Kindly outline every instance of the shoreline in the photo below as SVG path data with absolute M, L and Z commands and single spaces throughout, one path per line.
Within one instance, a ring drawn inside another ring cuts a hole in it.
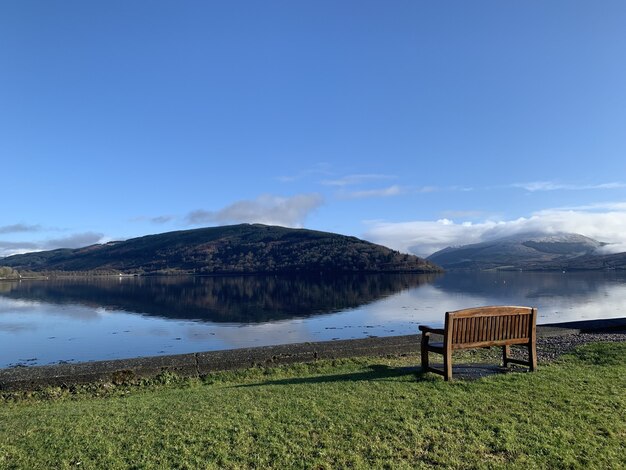
M 273 366 L 354 357 L 420 354 L 420 335 L 410 335 L 289 344 L 160 356 L 156 356 L 55 365 L 8 368 L 0 369 L 0 391 L 32 390 L 49 386 L 69 386 L 77 384 L 100 382 L 119 383 L 133 379 L 150 378 L 165 372 L 173 373 L 187 377 L 198 377 L 217 371 Z M 578 321 L 537 326 L 538 348 L 540 358 L 548 359 L 553 358 L 579 344 L 601 339 L 603 334 L 610 340 L 626 340 L 626 317 L 615 319 Z

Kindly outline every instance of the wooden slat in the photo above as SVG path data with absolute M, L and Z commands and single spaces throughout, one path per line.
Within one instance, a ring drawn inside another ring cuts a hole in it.
M 500 317 L 496 316 L 494 317 L 493 318 L 493 328 L 491 338 L 491 340 L 495 340 L 496 339 L 498 335 L 499 322 L 499 318 Z
M 529 361 L 526 361 L 518 359 L 511 358 L 507 358 L 507 362 L 523 365 L 528 366 L 530 365 Z
M 428 372 L 432 372 L 443 376 L 445 375 L 444 371 L 430 367 L 426 367 L 426 369 Z
M 506 344 L 514 345 L 519 344 L 528 344 L 528 338 L 519 338 L 517 339 L 505 339 L 489 341 L 484 341 L 473 343 L 465 343 L 453 344 L 453 349 L 464 349 L 477 348 L 497 346 L 502 346 Z
M 474 341 L 476 333 L 477 319 L 478 318 L 471 318 L 470 321 L 470 327 L 469 325 L 470 331 L 470 341 Z
M 426 347 L 427 350 L 430 351 L 441 354 L 443 353 L 444 349 L 443 343 L 439 342 L 441 343 L 429 343 Z
M 481 324 L 481 340 L 486 340 L 487 332 L 487 322 L 488 318 L 484 317 L 482 317 L 480 318 Z
M 494 336 L 494 340 L 498 339 L 498 338 L 502 337 L 502 316 L 497 316 L 496 319 L 496 333 Z
M 523 316 L 522 319 L 522 337 L 527 337 L 528 335 L 528 326 L 529 316 Z
M 466 335 L 467 333 L 467 321 L 464 317 L 462 320 L 461 318 L 462 330 L 459 334 L 460 334 L 461 341 L 466 341 L 467 339 Z
M 492 306 L 488 307 L 479 307 L 448 312 L 458 318 L 469 317 L 473 317 L 482 315 L 487 316 L 493 316 L 517 314 L 525 314 L 529 315 L 532 309 L 531 307 L 513 306 Z
M 481 320 L 481 339 L 485 340 L 486 338 L 487 340 L 488 330 L 488 317 L 482 317 Z

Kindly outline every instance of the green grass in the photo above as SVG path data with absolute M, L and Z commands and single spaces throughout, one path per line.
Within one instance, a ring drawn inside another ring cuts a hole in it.
M 360 359 L 215 374 L 203 380 L 181 379 L 168 375 L 142 385 L 89 386 L 73 390 L 52 389 L 35 393 L 5 394 L 0 402 L 0 468 L 389 468 L 415 468 L 435 466 L 461 468 L 626 468 L 626 343 L 589 345 L 551 365 L 541 364 L 538 372 L 504 374 L 471 381 L 443 382 L 440 377 L 429 374 L 423 377 L 405 367 L 416 365 L 417 357 Z

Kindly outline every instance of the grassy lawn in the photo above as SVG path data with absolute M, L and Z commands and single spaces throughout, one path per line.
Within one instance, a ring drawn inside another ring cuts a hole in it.
M 405 367 L 418 365 L 417 357 L 356 359 L 216 374 L 201 380 L 165 376 L 144 385 L 94 386 L 71 390 L 52 389 L 32 394 L 5 394 L 0 403 L 0 468 L 347 468 L 414 468 L 440 466 L 455 468 L 626 468 L 626 344 L 591 344 L 551 365 L 541 364 L 538 373 L 509 373 L 476 380 L 445 383 L 440 377 L 429 374 L 423 377 Z M 496 352 L 486 358 L 495 362 Z

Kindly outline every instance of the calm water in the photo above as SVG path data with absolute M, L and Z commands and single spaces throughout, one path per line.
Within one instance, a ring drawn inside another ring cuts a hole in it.
M 418 324 L 442 325 L 444 312 L 480 305 L 503 304 L 535 306 L 539 308 L 539 324 L 584 319 L 626 317 L 626 274 L 608 273 L 484 273 L 433 275 L 380 275 L 329 277 L 303 277 L 137 278 L 0 282 L 0 367 L 75 362 L 203 351 L 288 343 L 410 334 L 416 333 Z

